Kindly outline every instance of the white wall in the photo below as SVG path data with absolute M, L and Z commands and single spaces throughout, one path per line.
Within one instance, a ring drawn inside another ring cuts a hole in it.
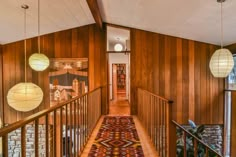
M 128 54 L 120 53 L 109 53 L 109 76 L 110 74 L 109 78 L 110 94 L 110 99 L 112 99 L 112 64 L 126 64 L 126 97 L 129 101 L 130 99 L 130 93 L 129 95 L 130 91 L 130 56 L 128 52 Z

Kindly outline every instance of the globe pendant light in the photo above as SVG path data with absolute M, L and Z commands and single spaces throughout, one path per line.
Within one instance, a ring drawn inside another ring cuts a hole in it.
M 215 51 L 211 58 L 209 65 L 211 72 L 212 73 L 214 77 L 222 78 L 227 77 L 232 70 L 234 65 L 234 62 L 232 54 L 228 49 L 223 48 L 223 28 L 222 7 L 222 3 L 226 1 L 224 0 L 217 0 L 217 2 L 221 3 L 221 48 Z
M 38 53 L 36 53 L 32 54 L 29 58 L 29 64 L 32 69 L 36 71 L 44 71 L 49 65 L 49 60 L 47 56 L 41 53 L 40 48 L 40 16 L 39 18 L 40 12 L 40 1 L 38 0 Z
M 28 6 L 26 5 L 22 5 L 22 7 L 24 10 L 24 34 L 25 38 L 24 43 L 24 48 L 25 70 L 25 82 L 22 82 L 15 85 L 8 91 L 7 97 L 7 101 L 9 105 L 13 108 L 18 111 L 22 111 L 24 112 L 32 110 L 39 106 L 42 101 L 43 97 L 43 93 L 40 87 L 35 84 L 31 83 L 32 82 L 27 82 L 26 60 L 26 9 L 28 9 Z
M 114 50 L 118 52 L 119 52 L 123 50 L 123 46 L 121 44 L 117 43 L 116 45 L 115 43 Z
M 114 46 L 114 50 L 117 52 L 121 52 L 123 50 L 123 46 L 120 42 L 120 38 L 117 38 L 118 44 L 117 42 Z

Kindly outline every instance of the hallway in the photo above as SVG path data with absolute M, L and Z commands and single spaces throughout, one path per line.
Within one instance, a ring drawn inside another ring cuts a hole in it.
M 153 145 L 152 144 L 149 137 L 136 116 L 131 116 L 133 119 L 139 138 L 143 151 L 144 156 L 149 157 L 156 157 L 158 156 Z M 126 100 L 119 97 L 118 97 L 119 99 L 118 100 L 114 100 L 110 102 L 110 111 L 108 116 L 114 116 L 120 117 L 127 116 L 125 117 L 130 116 L 130 112 L 129 102 Z M 98 122 L 96 127 L 93 132 L 81 156 L 82 157 L 87 157 L 90 155 L 88 155 L 94 142 L 97 135 L 102 125 L 104 118 L 107 117 L 107 116 L 102 116 Z

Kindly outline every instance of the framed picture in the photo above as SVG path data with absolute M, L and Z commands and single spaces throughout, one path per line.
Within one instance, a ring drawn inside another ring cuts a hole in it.
M 70 99 L 81 95 L 87 92 L 88 90 L 88 58 L 54 58 L 50 59 L 50 70 L 49 75 L 50 85 L 50 106 L 66 101 Z

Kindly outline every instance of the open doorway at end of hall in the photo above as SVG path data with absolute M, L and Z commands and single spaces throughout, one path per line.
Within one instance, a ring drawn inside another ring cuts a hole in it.
M 126 79 L 127 79 L 126 76 L 126 64 L 122 63 L 120 64 L 112 64 L 112 99 L 115 100 L 127 100 L 127 95 L 126 88 L 127 90 Z
M 110 87 L 109 92 L 109 100 L 110 98 L 109 107 L 109 114 L 112 115 L 130 115 L 130 106 L 129 101 L 130 93 L 130 72 L 129 67 L 130 69 L 129 60 L 129 54 L 120 53 L 118 54 L 111 53 L 110 55 L 109 53 L 109 83 Z

